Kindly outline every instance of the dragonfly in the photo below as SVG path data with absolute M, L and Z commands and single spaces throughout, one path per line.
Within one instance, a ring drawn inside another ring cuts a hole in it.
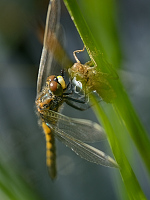
M 89 120 L 68 117 L 60 113 L 61 106 L 65 102 L 71 106 L 82 111 L 82 107 L 86 104 L 81 98 L 75 96 L 74 87 L 73 83 L 69 79 L 67 83 L 65 79 L 64 71 L 59 69 L 59 66 L 61 63 L 59 59 L 58 60 L 57 66 L 55 66 L 57 58 L 56 53 L 60 46 L 61 46 L 56 38 L 59 36 L 59 31 L 61 30 L 59 22 L 60 18 L 60 0 L 50 0 L 48 7 L 45 30 L 44 37 L 43 48 L 40 63 L 37 82 L 37 94 L 35 102 L 38 118 L 39 116 L 39 123 L 42 128 L 45 135 L 46 141 L 46 162 L 49 174 L 51 179 L 55 179 L 57 174 L 56 163 L 56 151 L 55 140 L 56 138 L 74 151 L 78 155 L 82 158 L 94 163 L 110 167 L 118 168 L 118 165 L 114 159 L 107 155 L 103 152 L 86 143 L 91 143 L 99 141 L 106 139 L 106 135 L 104 129 L 98 124 Z

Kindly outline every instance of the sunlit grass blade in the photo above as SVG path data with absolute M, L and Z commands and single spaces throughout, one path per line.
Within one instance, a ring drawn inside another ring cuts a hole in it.
M 149 154 L 150 150 L 150 142 L 148 137 L 147 134 L 142 126 L 140 121 L 135 113 L 135 112 L 126 94 L 120 81 L 121 80 L 117 80 L 117 84 L 113 85 L 113 81 L 112 84 L 117 94 L 117 97 L 115 102 L 114 105 L 117 110 L 122 118 L 124 120 L 127 127 L 131 136 L 132 136 L 133 140 L 135 143 L 150 173 L 150 158 Z M 108 63 L 103 56 L 102 52 L 100 48 L 93 37 L 91 32 L 88 27 L 77 4 L 75 0 L 69 0 L 71 1 L 64 0 L 72 18 L 83 41 L 86 46 L 86 47 L 91 58 L 92 59 L 96 62 L 97 66 L 101 68 L 102 71 L 107 69 L 107 68 L 109 64 Z
M 104 126 L 108 135 L 108 139 L 113 152 L 116 159 L 121 168 L 120 167 L 120 172 L 128 193 L 130 199 L 146 199 L 134 173 L 125 154 L 124 150 L 120 144 L 120 139 L 116 136 L 123 131 L 126 133 L 128 132 L 132 138 L 132 139 L 142 158 L 149 172 L 150 172 L 150 158 L 149 154 L 150 150 L 150 142 L 148 136 L 143 127 L 135 112 L 129 99 L 124 89 L 120 80 L 113 81 L 115 80 L 109 80 L 110 83 L 115 92 L 117 97 L 111 107 L 108 113 L 99 106 L 97 104 L 97 114 L 99 118 Z M 98 68 L 103 72 L 108 72 L 110 66 L 104 57 L 102 53 L 101 45 L 98 44 L 92 34 L 86 22 L 76 1 L 74 0 L 64 0 L 64 1 L 69 12 L 81 37 L 81 38 L 85 45 L 89 54 L 90 58 L 96 63 Z M 114 124 L 115 118 L 119 118 L 120 122 L 122 126 Z M 114 118 L 114 120 L 109 119 L 110 113 Z M 139 192 L 137 196 L 137 191 Z M 107 107 L 107 105 L 104 106 Z
M 108 118 L 103 109 L 100 105 L 99 106 L 97 102 L 93 97 L 93 101 L 95 105 L 95 109 L 94 109 L 96 114 L 105 128 L 112 151 L 116 159 L 116 160 L 120 167 L 120 172 L 126 188 L 128 193 L 129 198 L 132 199 L 140 200 L 141 199 L 146 199 L 146 198 L 142 190 L 134 173 L 132 169 L 121 145 L 118 139 Z M 110 109 L 114 109 L 111 107 L 110 105 Z M 133 197 L 135 198 L 132 198 Z
M 116 111 L 117 112 L 118 112 L 129 132 L 137 148 L 140 153 L 143 160 L 150 174 L 150 158 L 149 154 L 150 150 L 150 141 L 148 137 L 148 136 L 135 112 L 133 107 L 127 95 L 123 89 L 124 88 L 120 89 L 118 94 L 119 94 L 115 102 L 114 103 L 114 107 Z M 121 87 L 121 82 L 120 85 Z

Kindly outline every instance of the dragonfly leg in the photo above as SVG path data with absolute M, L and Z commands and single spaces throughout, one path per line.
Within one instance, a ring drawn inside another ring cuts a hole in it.
M 90 105 L 86 102 L 81 101 L 76 99 L 69 99 L 65 101 L 68 105 L 78 110 L 83 111 L 84 111 L 90 108 L 92 106 Z

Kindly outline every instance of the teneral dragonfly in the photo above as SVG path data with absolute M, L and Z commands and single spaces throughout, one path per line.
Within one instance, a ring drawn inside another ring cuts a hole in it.
M 94 142 L 99 141 L 106 138 L 105 133 L 102 127 L 96 123 L 89 120 L 70 118 L 59 113 L 59 109 L 64 102 L 66 102 L 72 106 L 80 109 L 80 106 L 75 106 L 75 102 L 82 105 L 84 104 L 79 99 L 75 99 L 73 95 L 73 91 L 69 92 L 68 91 L 71 84 L 72 87 L 72 83 L 66 84 L 65 80 L 62 73 L 58 69 L 54 67 L 53 62 L 56 58 L 55 53 L 56 53 L 56 49 L 59 45 L 58 44 L 57 38 L 59 27 L 60 5 L 60 0 L 50 0 L 48 8 L 45 31 L 44 38 L 44 44 L 40 64 L 37 83 L 37 95 L 35 103 L 36 104 L 37 112 L 40 120 L 39 120 L 45 134 L 46 140 L 46 160 L 49 173 L 53 180 L 56 176 L 56 163 L 55 142 L 55 138 L 57 138 L 67 146 L 71 148 L 76 154 L 85 159 L 91 162 L 111 167 L 118 167 L 117 163 L 110 157 L 101 151 L 83 142 Z

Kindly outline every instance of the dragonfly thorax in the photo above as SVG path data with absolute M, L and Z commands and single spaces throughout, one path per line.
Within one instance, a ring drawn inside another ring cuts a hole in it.
M 49 90 L 43 90 L 43 93 L 41 93 L 41 94 L 36 101 L 36 103 L 37 109 L 39 113 L 42 113 L 42 110 L 46 110 L 45 109 L 49 110 L 53 110 L 57 111 L 60 106 L 63 102 L 63 98 L 60 96 L 53 95 Z M 44 93 L 45 92 L 47 91 L 47 93 Z

